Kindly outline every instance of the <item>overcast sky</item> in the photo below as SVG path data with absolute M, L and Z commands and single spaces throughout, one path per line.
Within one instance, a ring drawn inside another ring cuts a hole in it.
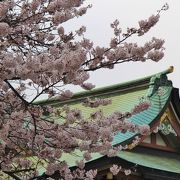
M 156 26 L 152 29 L 151 29 L 147 35 L 140 38 L 131 38 L 132 42 L 138 42 L 141 44 L 146 41 L 151 40 L 152 37 L 155 37 L 165 39 L 165 57 L 161 61 L 157 63 L 153 62 L 137 63 L 129 63 L 118 65 L 112 70 L 101 70 L 92 73 L 89 82 L 93 83 L 98 87 L 119 83 L 143 77 L 156 73 L 160 72 L 166 69 L 170 66 L 174 66 L 175 68 L 173 73 L 169 75 L 169 79 L 173 80 L 174 87 L 180 87 L 180 83 L 179 79 L 180 75 L 180 48 L 179 44 L 180 38 L 180 0 L 135 0 L 88 0 L 86 1 L 94 6 L 90 9 L 89 9 L 86 15 L 78 19 L 76 19 L 66 24 L 67 31 L 80 27 L 81 25 L 85 25 L 87 28 L 86 37 L 94 41 L 96 45 L 107 46 L 112 36 L 112 31 L 110 27 L 110 23 L 114 21 L 115 19 L 119 19 L 122 28 L 131 27 L 138 27 L 138 21 L 147 18 L 151 15 L 156 13 L 158 9 L 159 9 L 167 2 L 170 7 L 168 11 L 162 12 L 160 20 Z

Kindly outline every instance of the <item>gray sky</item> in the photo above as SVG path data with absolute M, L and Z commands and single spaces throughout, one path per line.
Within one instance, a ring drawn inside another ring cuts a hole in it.
M 178 42 L 180 39 L 180 9 L 179 11 L 180 4 L 179 0 L 136 0 L 88 0 L 86 1 L 94 6 L 88 11 L 86 15 L 78 19 L 76 19 L 66 24 L 67 31 L 80 27 L 81 25 L 85 25 L 87 28 L 86 37 L 94 41 L 96 45 L 106 46 L 109 42 L 112 36 L 112 31 L 110 27 L 110 23 L 114 21 L 115 19 L 119 19 L 122 28 L 131 27 L 138 27 L 138 21 L 144 19 L 148 18 L 150 15 L 155 14 L 157 10 L 161 8 L 166 2 L 169 4 L 170 8 L 168 11 L 162 13 L 160 20 L 156 26 L 146 35 L 140 38 L 131 38 L 132 42 L 139 42 L 139 44 L 149 40 L 154 37 L 165 39 L 165 56 L 160 62 L 156 63 L 151 61 L 143 63 L 129 63 L 118 65 L 112 70 L 101 70 L 92 73 L 89 82 L 93 83 L 98 87 L 119 83 L 143 77 L 156 73 L 160 72 L 166 69 L 170 66 L 173 65 L 175 68 L 173 73 L 169 75 L 169 79 L 173 80 L 174 87 L 180 87 L 180 83 L 179 79 L 180 75 L 180 56 L 179 51 L 180 51 Z

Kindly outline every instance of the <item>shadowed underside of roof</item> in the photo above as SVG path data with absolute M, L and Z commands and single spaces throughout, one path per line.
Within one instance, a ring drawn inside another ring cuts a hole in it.
M 180 161 L 178 159 L 167 157 L 163 157 L 156 155 L 140 153 L 134 152 L 122 151 L 118 153 L 117 157 L 118 157 L 132 163 L 140 165 L 151 168 L 156 169 L 172 172 L 176 173 L 180 173 Z

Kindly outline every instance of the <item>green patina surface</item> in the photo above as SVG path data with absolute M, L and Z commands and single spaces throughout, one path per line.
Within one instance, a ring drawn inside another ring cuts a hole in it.
M 61 107 L 64 104 L 69 104 L 73 108 L 78 108 L 82 111 L 84 116 L 87 117 L 91 113 L 98 110 L 95 108 L 87 108 L 81 105 L 81 103 L 85 98 L 90 97 L 98 97 L 107 98 L 107 97 L 112 99 L 112 104 L 107 106 L 100 107 L 106 115 L 110 114 L 115 111 L 120 111 L 124 112 L 131 111 L 134 105 L 138 104 L 140 97 L 148 97 L 151 103 L 151 107 L 147 110 L 140 113 L 130 118 L 131 121 L 138 125 L 142 125 L 147 124 L 151 126 L 161 116 L 165 109 L 169 101 L 172 88 L 172 83 L 167 80 L 166 74 L 170 72 L 170 70 L 166 70 L 166 71 L 141 79 L 122 84 L 120 84 L 103 88 L 96 89 L 92 91 L 79 93 L 75 94 L 71 100 L 63 102 L 58 102 L 57 100 L 53 100 L 49 102 L 44 101 L 38 103 L 43 104 L 49 104 L 57 108 Z M 167 163 L 163 165 L 159 163 L 155 166 L 152 156 L 152 161 L 150 161 L 151 157 L 149 156 L 137 156 L 137 157 L 132 155 L 128 157 L 128 153 L 123 152 L 121 155 L 121 151 L 118 156 L 132 162 L 137 162 L 137 164 L 141 163 L 143 164 L 148 167 L 153 167 L 158 169 L 167 170 L 174 172 L 176 172 L 173 168 L 168 167 Z M 127 132 L 125 133 L 119 133 L 114 136 L 113 145 L 124 143 L 129 141 L 139 134 L 135 133 Z M 64 154 L 61 160 L 66 160 L 71 167 L 74 166 L 76 161 L 82 159 L 82 152 L 77 150 L 72 154 Z M 92 160 L 95 160 L 103 156 L 97 153 L 92 155 Z M 164 162 L 169 158 L 165 158 L 161 160 Z M 175 160 L 170 160 L 170 162 L 175 163 Z M 159 95 L 159 90 L 161 90 L 161 95 Z M 140 157 L 141 162 L 139 160 Z
M 66 161 L 69 167 L 73 167 L 76 166 L 76 161 L 79 161 L 83 159 L 83 152 L 79 151 L 81 150 L 76 150 L 72 153 L 63 153 L 63 154 L 60 160 L 62 161 Z M 43 174 L 46 171 L 47 163 L 48 162 L 42 161 L 42 163 L 38 165 L 38 170 L 39 174 Z M 104 156 L 98 153 L 94 153 L 93 152 L 91 161 L 96 160 L 99 158 L 103 157 Z M 36 163 L 38 161 L 37 157 L 29 157 L 31 158 L 27 158 L 29 159 L 33 162 Z
M 140 98 L 144 97 L 148 97 L 151 104 L 149 109 L 129 118 L 129 120 L 133 122 L 138 125 L 142 125 L 147 124 L 151 126 L 154 121 L 161 115 L 168 102 L 171 93 L 172 87 L 171 82 L 167 80 L 167 76 L 163 73 L 159 73 L 150 77 L 138 80 L 139 81 L 133 81 L 129 85 L 128 83 L 116 85 L 98 89 L 100 90 L 94 90 L 95 94 L 92 94 L 92 92 L 87 92 L 86 97 L 83 91 L 83 96 L 75 95 L 76 98 L 66 102 L 72 108 L 77 108 L 81 110 L 84 117 L 89 117 L 90 114 L 100 109 L 104 112 L 105 115 L 109 115 L 116 111 L 126 112 L 130 112 L 133 107 L 139 103 Z M 112 104 L 106 106 L 102 106 L 98 108 L 92 108 L 84 107 L 81 103 L 84 99 L 84 98 L 92 96 L 92 95 L 96 97 L 103 98 L 111 98 Z M 119 144 L 131 139 L 138 134 L 130 132 L 124 133 L 119 133 L 114 136 L 113 145 Z M 60 108 L 64 103 L 56 101 L 53 101 L 51 105 L 55 106 L 56 108 Z M 160 96 L 159 93 L 159 89 L 162 91 Z
M 130 152 L 124 151 L 122 151 L 117 155 L 118 157 L 133 163 L 136 164 L 151 168 L 167 171 L 176 173 L 180 173 L 180 161 L 176 159 L 168 157 L 165 157 L 153 155 L 140 153 Z

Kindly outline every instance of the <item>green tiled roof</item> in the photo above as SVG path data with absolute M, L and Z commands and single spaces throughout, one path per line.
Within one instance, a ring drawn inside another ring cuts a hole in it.
M 149 109 L 138 114 L 130 118 L 131 121 L 138 125 L 142 125 L 147 124 L 151 127 L 156 120 L 159 119 L 162 114 L 167 106 L 170 99 L 171 91 L 173 87 L 171 82 L 167 78 L 167 73 L 170 73 L 172 71 L 172 67 L 167 70 L 157 74 L 140 79 L 121 84 L 117 84 L 115 85 L 97 89 L 90 91 L 81 92 L 74 95 L 72 99 L 66 101 L 60 102 L 56 100 L 37 102 L 39 104 L 44 105 L 48 104 L 53 106 L 57 108 L 61 107 L 63 104 L 69 104 L 73 108 L 75 107 L 80 109 L 85 117 L 91 113 L 98 110 L 98 108 L 89 108 L 82 106 L 81 102 L 88 97 L 112 98 L 112 104 L 107 106 L 100 107 L 105 114 L 109 114 L 115 111 L 120 111 L 124 112 L 131 111 L 134 105 L 138 104 L 140 98 L 144 97 L 148 97 L 151 103 L 151 105 Z M 127 132 L 125 133 L 119 133 L 114 136 L 113 145 L 124 143 L 130 143 L 134 136 L 138 135 L 137 133 Z M 74 166 L 76 160 L 82 159 L 82 152 L 77 151 L 73 154 L 64 154 L 63 159 L 67 161 L 70 166 Z M 103 156 L 99 154 L 94 154 L 92 160 L 98 159 Z
M 133 163 L 136 164 L 151 168 L 167 171 L 176 173 L 180 173 L 180 161 L 174 158 L 167 157 L 163 157 L 155 155 L 139 153 L 132 152 L 126 151 L 121 151 L 117 156 L 125 160 Z
M 88 97 L 111 98 L 112 104 L 107 106 L 99 107 L 106 115 L 110 114 L 116 111 L 126 112 L 130 111 L 135 105 L 139 103 L 140 98 L 144 97 L 148 97 L 151 103 L 151 105 L 149 109 L 129 118 L 129 120 L 133 122 L 138 125 L 142 125 L 147 124 L 151 126 L 156 119 L 161 115 L 168 102 L 172 89 L 172 85 L 171 81 L 167 80 L 166 74 L 170 72 L 170 69 L 162 72 L 145 78 L 121 84 L 117 84 L 115 85 L 97 89 L 91 91 L 87 91 L 75 94 L 73 98 L 69 100 L 61 102 L 57 100 L 53 100 L 46 103 L 46 101 L 39 103 L 42 104 L 48 104 L 53 106 L 57 108 L 61 107 L 64 104 L 69 104 L 71 108 L 76 108 L 80 109 L 85 117 L 88 117 L 89 114 L 98 110 L 98 108 L 92 108 L 84 107 L 81 103 L 84 99 Z M 124 133 L 119 133 L 114 136 L 113 145 L 116 145 L 127 141 L 137 135 L 137 133 L 128 132 Z M 161 95 L 159 95 L 159 91 L 161 91 Z

